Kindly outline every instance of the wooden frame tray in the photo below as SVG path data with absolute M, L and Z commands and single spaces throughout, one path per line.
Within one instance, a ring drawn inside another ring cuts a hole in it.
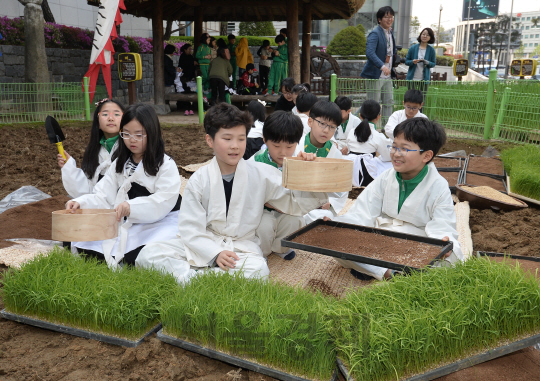
M 470 171 L 468 170 L 469 160 L 471 157 L 483 157 L 481 156 L 469 155 L 466 160 L 464 168 L 466 172 L 479 175 L 486 176 L 498 179 L 505 179 L 506 175 L 506 172 L 503 166 L 503 174 L 501 175 L 497 174 L 480 172 L 476 171 Z M 502 166 L 503 164 L 501 160 L 501 164 Z
M 376 259 L 354 254 L 293 242 L 293 239 L 321 225 L 373 233 L 381 235 L 415 241 L 441 247 L 441 251 L 426 267 L 431 266 L 441 259 L 443 255 L 449 252 L 453 249 L 453 241 L 444 241 L 436 239 L 375 228 L 333 221 L 326 221 L 319 219 L 310 224 L 282 239 L 282 246 L 287 247 L 294 248 L 320 254 L 386 268 L 407 272 L 421 270 L 421 268 L 414 267 Z
M 466 160 L 466 158 L 458 157 L 453 157 L 435 156 L 434 160 L 435 159 L 457 160 L 459 161 L 459 163 L 458 167 L 440 167 L 440 168 L 436 166 L 438 172 L 453 172 L 462 170 L 465 164 Z
M 353 169 L 354 164 L 351 160 L 327 158 L 317 158 L 313 161 L 304 161 L 303 159 L 295 157 L 286 157 L 283 162 L 282 186 L 288 189 L 313 192 L 348 192 L 352 189 Z
M 506 176 L 507 193 L 508 195 L 526 202 L 538 205 L 540 205 L 540 200 L 537 200 L 523 196 L 519 194 L 513 193 L 511 192 L 510 177 L 508 176 Z
M 495 210 L 516 210 L 526 208 L 529 206 L 524 202 L 516 199 L 517 201 L 523 204 L 519 205 L 516 205 L 500 201 L 490 198 L 483 196 L 478 195 L 463 188 L 464 185 L 470 187 L 478 187 L 474 185 L 464 184 L 458 184 L 456 187 L 456 194 L 461 201 L 468 201 L 471 207 L 474 207 L 482 209 L 487 209 L 491 208 Z

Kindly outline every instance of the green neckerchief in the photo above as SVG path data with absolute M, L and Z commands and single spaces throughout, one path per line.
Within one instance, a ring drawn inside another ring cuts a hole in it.
M 341 127 L 343 131 L 343 133 L 345 133 L 349 119 L 348 119 L 343 123 L 342 122 Z
M 114 137 L 107 139 L 103 136 L 100 141 L 100 144 L 105 148 L 106 148 L 109 153 L 110 153 L 114 145 L 118 139 L 119 137 L 119 135 L 114 136 Z
M 318 148 L 313 145 L 310 140 L 310 134 L 309 132 L 306 136 L 304 143 L 304 152 L 309 153 L 316 153 L 316 156 L 326 158 L 332 147 L 332 143 L 331 140 L 327 141 L 322 148 Z
M 426 164 L 423 169 L 412 179 L 408 180 L 402 180 L 400 172 L 396 172 L 396 178 L 398 182 L 399 186 L 399 192 L 398 213 L 399 213 L 403 204 L 408 197 L 414 190 L 420 182 L 422 182 L 427 174 L 428 170 L 428 166 Z
M 274 167 L 279 169 L 278 164 L 273 161 L 272 160 L 268 151 L 268 149 L 266 149 L 266 150 L 256 155 L 254 160 L 258 162 L 260 162 L 268 164 Z

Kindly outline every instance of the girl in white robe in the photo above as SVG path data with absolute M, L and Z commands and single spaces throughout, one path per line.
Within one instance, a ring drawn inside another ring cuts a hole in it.
M 119 102 L 114 100 L 104 99 L 96 103 L 90 138 L 90 140 L 83 157 L 81 168 L 77 168 L 76 163 L 74 158 L 64 151 L 67 161 L 59 153 L 57 156 L 58 164 L 61 169 L 62 181 L 66 192 L 72 197 L 78 197 L 92 192 L 95 185 L 105 174 L 111 164 L 111 157 L 118 147 L 119 132 L 121 119 L 124 112 L 124 106 Z
M 180 194 L 181 179 L 175 161 L 165 154 L 159 121 L 153 107 L 143 104 L 135 104 L 126 111 L 121 122 L 121 139 L 116 157 L 104 177 L 94 188 L 94 193 L 81 196 L 67 203 L 66 208 L 73 210 L 80 208 L 101 209 L 115 209 L 119 226 L 119 237 L 103 241 L 72 242 L 72 250 L 77 250 L 106 261 L 110 268 L 115 268 L 120 264 L 134 265 L 136 257 L 144 245 L 154 241 L 171 239 L 176 236 L 179 210 L 181 199 Z
M 343 155 L 347 155 L 348 153 L 347 139 L 351 132 L 355 130 L 362 120 L 352 113 L 352 103 L 351 99 L 345 96 L 338 96 L 334 101 L 339 107 L 341 111 L 343 121 L 334 134 L 334 138 L 338 145 L 338 147 L 341 151 Z

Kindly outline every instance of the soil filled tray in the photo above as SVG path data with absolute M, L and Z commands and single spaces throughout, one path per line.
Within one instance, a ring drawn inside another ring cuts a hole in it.
M 457 171 L 439 171 L 440 175 L 447 180 L 450 190 L 454 193 L 456 189 L 456 185 L 460 183 L 461 177 L 460 179 L 461 172 Z
M 3 309 L 0 313 L 2 318 L 25 324 L 66 334 L 103 342 L 110 344 L 127 347 L 136 347 L 141 344 L 146 337 L 155 332 L 161 329 L 162 326 L 160 322 L 137 340 L 132 340 L 125 338 L 107 335 L 81 329 L 53 323 L 35 318 L 11 313 Z
M 282 240 L 282 246 L 294 248 L 339 258 L 407 272 L 421 269 L 434 264 L 453 248 L 453 244 L 450 240 L 446 242 L 441 240 L 368 227 L 332 221 L 317 220 Z
M 492 158 L 477 156 L 469 156 L 467 163 L 467 172 L 478 174 L 485 174 L 493 176 L 496 176 L 500 178 L 504 178 L 504 170 L 503 163 L 500 159 L 496 158 Z
M 439 172 L 444 171 L 453 171 L 460 170 L 465 160 L 460 158 L 451 158 L 436 156 L 437 157 L 433 158 L 433 162 Z
M 497 262 L 506 263 L 510 265 L 515 266 L 519 263 L 520 268 L 525 272 L 537 277 L 540 281 L 540 257 L 532 257 L 515 255 L 511 255 L 502 253 L 498 253 L 478 251 L 476 256 L 483 257 L 489 257 L 489 259 Z
M 288 381 L 303 381 L 308 379 L 297 376 L 250 361 L 246 359 L 235 356 L 216 350 L 205 347 L 183 340 L 164 334 L 161 328 L 157 334 L 157 338 L 163 342 L 207 357 L 221 361 L 246 369 L 272 377 L 279 380 Z M 330 380 L 333 381 L 337 381 L 337 372 L 334 372 Z
M 469 357 L 460 360 L 437 368 L 429 370 L 424 373 L 401 378 L 400 381 L 424 381 L 437 379 L 446 375 L 501 357 L 534 345 L 540 342 L 540 334 L 535 334 L 515 341 L 508 344 L 501 345 L 493 349 L 474 354 Z M 350 376 L 347 365 L 342 362 L 341 359 L 337 358 L 337 367 L 342 379 L 349 381 L 356 380 Z
M 474 174 L 468 172 L 463 175 L 463 183 L 471 185 L 480 186 L 488 186 L 499 191 L 503 192 L 507 192 L 505 181 L 501 179 L 497 179 L 489 176 Z

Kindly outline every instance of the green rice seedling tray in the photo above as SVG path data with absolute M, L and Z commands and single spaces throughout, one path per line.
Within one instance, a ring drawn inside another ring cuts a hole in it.
M 452 157 L 436 156 L 437 159 L 448 160 L 458 160 L 459 162 L 458 166 L 456 167 L 436 167 L 438 172 L 449 172 L 460 171 L 464 166 L 467 159 L 462 157 Z
M 111 336 L 94 332 L 71 327 L 42 320 L 12 313 L 4 309 L 0 312 L 0 316 L 5 319 L 21 323 L 70 335 L 103 342 L 110 344 L 126 347 L 136 347 L 142 343 L 145 338 L 161 329 L 162 325 L 161 322 L 147 332 L 140 338 L 137 340 L 131 340 L 119 337 Z
M 365 232 L 412 241 L 423 243 L 440 247 L 440 253 L 425 267 L 430 267 L 442 259 L 445 254 L 451 252 L 454 244 L 450 241 L 444 241 L 432 238 L 369 227 L 333 221 L 326 221 L 318 219 L 293 233 L 282 240 L 282 246 L 293 248 L 315 253 L 372 265 L 402 271 L 408 273 L 412 271 L 419 271 L 423 268 L 419 268 L 382 260 L 367 257 L 356 254 L 333 250 L 316 246 L 313 246 L 292 241 L 296 238 L 319 226 L 325 226 L 348 229 Z
M 482 363 L 507 355 L 532 346 L 540 342 L 540 334 L 537 334 L 515 341 L 509 344 L 503 345 L 452 363 L 428 371 L 424 373 L 400 379 L 399 381 L 422 381 L 433 380 Z M 347 366 L 337 357 L 337 367 L 341 377 L 339 377 L 340 380 L 355 381 L 349 374 Z
M 275 369 L 238 357 L 216 350 L 205 347 L 183 340 L 164 334 L 161 328 L 157 333 L 157 338 L 163 342 L 207 357 L 249 370 L 272 377 L 279 380 L 288 381 L 304 381 L 309 379 L 307 379 L 297 376 Z M 338 381 L 338 372 L 334 371 L 330 381 Z
M 503 175 L 502 173 L 502 175 L 491 173 L 480 172 L 474 171 L 470 171 L 468 170 L 469 160 L 471 157 L 475 157 L 475 155 L 471 155 L 466 158 L 464 168 L 467 173 L 474 174 L 491 177 L 493 178 L 500 179 L 505 179 L 506 177 L 506 172 L 503 165 Z M 501 166 L 502 165 L 502 161 L 501 160 Z

